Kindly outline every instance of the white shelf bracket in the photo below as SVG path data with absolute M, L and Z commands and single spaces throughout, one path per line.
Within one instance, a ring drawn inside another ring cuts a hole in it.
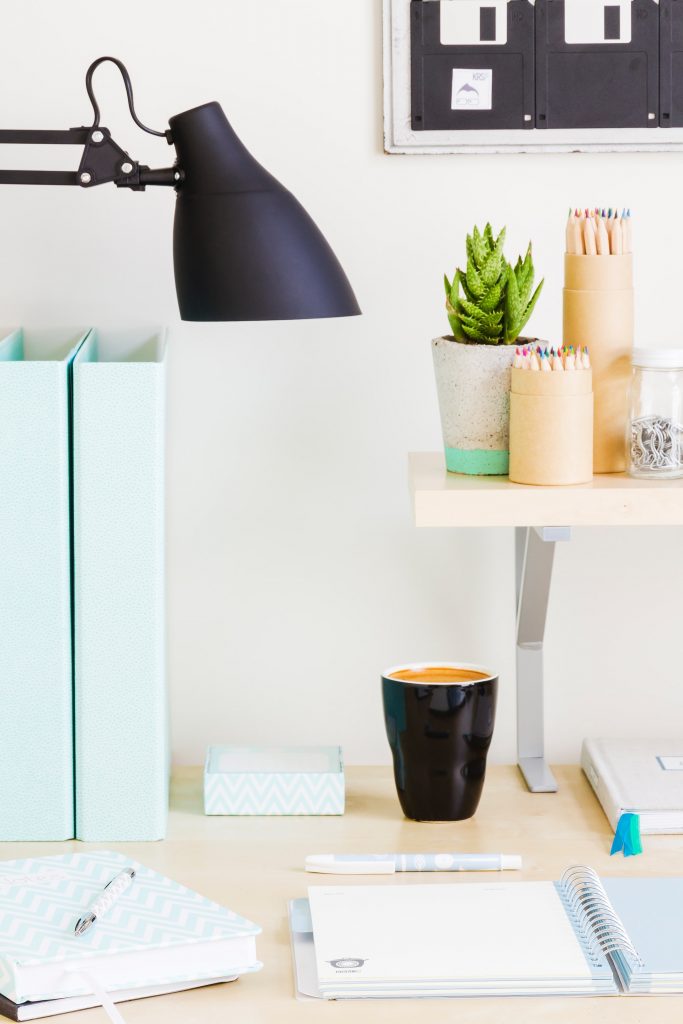
M 570 527 L 528 527 L 515 529 L 516 557 L 517 644 L 516 670 L 517 674 L 517 733 L 518 763 L 530 792 L 556 792 L 558 787 L 554 777 L 545 760 L 544 743 L 544 697 L 543 646 L 556 542 L 568 542 L 571 538 Z

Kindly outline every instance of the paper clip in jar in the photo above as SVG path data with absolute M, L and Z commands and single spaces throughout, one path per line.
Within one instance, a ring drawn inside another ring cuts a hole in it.
M 683 349 L 654 349 L 638 348 L 634 350 L 630 402 L 630 417 L 626 435 L 626 449 L 630 476 L 636 477 L 670 479 L 683 477 Z

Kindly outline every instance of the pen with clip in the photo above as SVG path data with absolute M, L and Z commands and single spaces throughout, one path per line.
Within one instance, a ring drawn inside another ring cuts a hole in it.
M 112 878 L 103 889 L 90 906 L 87 912 L 79 919 L 74 928 L 74 932 L 77 937 L 83 935 L 120 897 L 131 885 L 136 875 L 135 869 L 129 867 L 124 869 Z
M 486 854 L 433 853 L 397 854 L 347 855 L 311 855 L 306 857 L 305 865 L 306 871 L 330 874 L 391 874 L 397 872 L 473 871 L 489 871 L 518 870 L 522 868 L 522 858 L 516 855 Z

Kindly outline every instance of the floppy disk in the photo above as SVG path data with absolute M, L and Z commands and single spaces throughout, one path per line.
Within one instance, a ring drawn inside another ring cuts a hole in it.
M 413 130 L 453 130 L 532 129 L 534 125 L 534 8 L 530 0 L 411 0 L 411 123 Z
M 683 127 L 683 4 L 677 0 L 660 0 L 660 126 L 665 127 Z
M 536 32 L 536 126 L 541 129 L 622 128 L 658 127 L 659 121 L 659 6 L 656 0 L 536 0 L 535 10 Z

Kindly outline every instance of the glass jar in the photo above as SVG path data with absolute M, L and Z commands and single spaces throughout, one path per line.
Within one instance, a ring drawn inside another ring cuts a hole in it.
M 639 478 L 670 478 L 683 477 L 683 349 L 650 349 L 640 348 L 634 350 L 630 403 L 630 416 L 627 431 L 627 463 L 630 475 Z

